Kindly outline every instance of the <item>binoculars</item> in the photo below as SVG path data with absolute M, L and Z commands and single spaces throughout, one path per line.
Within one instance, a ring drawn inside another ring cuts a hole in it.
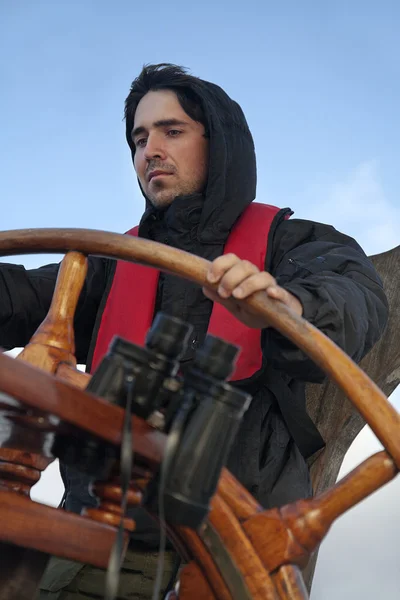
M 188 367 L 181 373 L 180 359 L 185 353 L 192 331 L 192 326 L 174 317 L 158 313 L 142 347 L 118 337 L 114 338 L 107 353 L 90 380 L 87 391 L 122 407 L 145 420 L 152 426 L 164 432 L 167 436 L 164 457 L 158 473 L 148 486 L 143 504 L 156 515 L 162 503 L 164 517 L 169 523 L 197 529 L 207 515 L 211 499 L 215 492 L 221 471 L 226 462 L 243 415 L 251 400 L 249 395 L 229 384 L 226 380 L 233 372 L 239 348 L 209 334 Z M 118 457 L 119 450 L 99 440 L 86 438 L 79 440 L 70 436 L 55 440 L 53 453 L 66 464 L 95 478 L 106 479 Z

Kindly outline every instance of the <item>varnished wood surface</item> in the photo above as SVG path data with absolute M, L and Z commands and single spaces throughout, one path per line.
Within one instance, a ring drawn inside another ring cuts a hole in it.
M 39 455 L 19 450 L 12 450 L 0 447 L 0 488 L 9 490 L 29 496 L 32 486 L 39 481 L 42 471 L 51 463 L 53 459 Z
M 76 368 L 74 332 L 74 316 L 81 291 L 83 287 L 87 272 L 87 259 L 83 254 L 75 252 L 69 252 L 65 257 L 60 266 L 56 284 L 49 312 L 44 320 L 32 337 L 28 344 L 17 357 L 48 372 L 55 372 L 60 362 L 62 362 Z
M 131 532 L 135 531 L 135 523 L 132 518 L 124 517 L 121 508 L 123 493 L 120 482 L 120 476 L 111 476 L 107 481 L 95 482 L 92 487 L 94 495 L 99 499 L 99 506 L 87 508 L 82 513 L 92 519 L 118 528 L 122 517 L 123 519 L 124 529 Z M 142 493 L 131 485 L 126 494 L 127 510 L 140 505 L 142 498 Z
M 267 568 L 271 572 L 288 563 L 304 567 L 312 554 L 317 548 L 335 520 L 369 495 L 393 479 L 397 473 L 397 468 L 390 456 L 383 451 L 369 458 L 360 465 L 332 488 L 320 495 L 313 498 L 298 501 L 278 509 L 266 510 L 248 518 L 242 525 L 244 530 Z
M 195 531 L 188 528 L 178 527 L 176 529 L 176 533 L 180 536 L 192 555 L 195 559 L 202 572 L 207 580 L 208 584 L 216 598 L 219 600 L 232 600 L 232 597 L 227 586 L 213 560 L 211 555 Z
M 116 532 L 115 528 L 63 510 L 59 510 L 33 501 L 26 497 L 12 492 L 0 490 L 1 524 L 1 541 L 26 548 L 37 550 L 46 554 L 55 555 L 80 562 L 88 563 L 101 568 L 106 568 L 108 563 L 109 555 L 115 539 Z
M 266 510 L 251 518 L 242 525 L 245 532 L 250 541 L 266 568 L 271 572 L 277 569 L 284 564 L 295 564 L 305 568 L 309 557 L 309 549 L 301 544 L 296 538 L 288 525 L 283 518 L 280 510 L 276 508 L 274 509 Z M 313 537 L 313 531 L 310 531 L 310 546 L 312 545 Z M 293 504 L 296 508 L 297 503 Z
M 336 482 L 343 459 L 354 440 L 365 424 L 365 419 L 334 382 L 327 380 L 323 385 L 313 384 L 306 384 L 307 409 L 311 417 L 316 424 L 326 443 L 325 450 L 310 459 L 312 484 L 315 494 L 322 493 Z M 361 367 L 383 392 L 388 398 L 400 383 L 400 245 L 391 250 L 369 257 L 382 281 L 389 305 L 389 319 L 385 330 L 379 341 L 360 363 Z M 315 552 L 310 560 L 304 573 L 307 584 L 310 589 L 318 552 Z
M 298 567 L 290 565 L 284 565 L 272 574 L 272 578 L 276 587 L 278 594 L 280 600 L 308 600 L 309 596 L 300 571 Z
M 61 380 L 71 384 L 81 389 L 85 389 L 89 382 L 91 377 L 90 374 L 82 372 L 76 369 L 65 363 L 60 363 L 56 371 L 56 376 Z
M 121 408 L 85 392 L 42 371 L 22 361 L 18 361 L 4 354 L 0 354 L 0 390 L 15 397 L 19 401 L 31 407 L 57 416 L 65 422 L 98 436 L 102 439 L 117 446 L 121 445 L 124 412 Z M 149 463 L 154 465 L 159 464 L 163 454 L 165 435 L 152 428 L 138 417 L 133 417 L 132 424 L 135 433 L 133 443 L 135 453 Z
M 323 385 L 307 384 L 307 409 L 327 444 L 326 448 L 319 458 L 312 460 L 311 473 L 314 492 L 319 493 L 335 483 L 345 454 L 354 440 L 365 424 L 365 420 L 334 382 L 327 380 Z M 389 319 L 385 330 L 379 341 L 360 363 L 361 367 L 386 395 L 390 396 L 400 382 L 400 246 L 370 258 L 382 280 L 389 305 Z
M 193 561 L 181 570 L 180 575 L 179 596 L 177 596 L 177 600 L 217 600 L 204 575 L 198 565 Z
M 81 254 L 72 252 L 67 254 L 61 264 L 50 308 L 46 318 L 17 358 L 53 374 L 61 361 L 72 368 L 76 367 L 73 321 L 77 303 L 87 274 L 87 258 Z M 16 411 L 14 406 L 14 411 L 3 413 L 0 418 L 0 438 L 4 443 L 5 429 L 10 432 L 6 442 L 8 448 L 0 448 L 0 488 L 29 496 L 32 486 L 39 480 L 41 472 L 53 459 L 48 457 L 51 441 L 46 433 L 51 427 L 50 418 L 40 411 Z M 42 577 L 49 555 L 33 549 L 5 545 L 1 558 L 0 595 L 1 600 L 32 600 L 36 595 L 36 589 Z M 25 519 L 30 514 L 26 512 Z
M 195 531 L 186 527 L 175 527 L 176 535 L 180 536 L 186 546 L 207 580 L 208 584 L 214 595 L 219 600 L 232 600 L 232 597 L 226 584 L 214 562 L 213 558 Z
M 281 303 L 268 299 L 262 291 L 243 301 L 235 301 L 243 304 L 256 315 L 264 317 L 266 326 L 273 326 L 308 354 L 341 388 L 352 401 L 399 466 L 400 464 L 400 417 L 381 391 L 353 361 L 332 342 L 317 329 L 295 314 Z M 180 276 L 202 285 L 206 284 L 206 274 L 209 262 L 204 259 L 162 244 L 134 237 L 93 230 L 75 229 L 26 229 L 0 232 L 0 255 L 42 252 L 56 252 L 77 251 L 82 253 L 122 259 L 149 265 Z
M 221 475 L 218 485 L 217 492 L 231 509 L 237 519 L 241 522 L 245 521 L 263 510 L 259 503 L 250 494 L 226 468 L 224 468 Z
M 261 293 L 243 302 L 253 313 L 265 317 L 265 326 L 272 325 L 310 355 L 337 383 L 355 404 L 394 459 L 385 452 L 373 457 L 332 490 L 319 498 L 295 503 L 278 511 L 261 511 L 260 507 L 230 474 L 224 471 L 215 497 L 209 521 L 218 533 L 246 583 L 253 600 L 306 599 L 305 592 L 298 569 L 287 562 L 302 565 L 325 534 L 331 522 L 356 503 L 395 476 L 400 460 L 399 416 L 382 393 L 354 363 L 320 332 L 279 303 L 269 300 Z M 198 257 L 149 241 L 95 231 L 75 230 L 27 230 L 20 232 L 0 232 L 0 254 L 49 250 L 56 252 L 74 250 L 66 258 L 60 271 L 58 285 L 48 317 L 21 356 L 40 367 L 83 388 L 89 377 L 75 371 L 73 332 L 73 316 L 84 279 L 87 259 L 80 253 L 117 257 L 154 266 L 204 285 L 208 262 Z M 56 415 L 64 422 L 87 431 L 115 444 L 120 445 L 123 411 L 53 378 L 43 378 L 43 374 L 27 365 L 17 365 L 8 357 L 0 356 L 0 390 L 7 392 L 42 414 Z M 46 552 L 51 552 L 55 542 L 49 527 L 45 525 L 52 509 L 38 505 L 21 496 L 20 501 L 28 502 L 23 511 L 31 519 L 34 512 L 44 527 L 46 545 L 32 545 L 33 531 L 27 527 L 25 539 L 20 529 L 7 523 L 3 539 L 25 545 Z M 148 427 L 142 420 L 134 418 L 134 448 L 139 457 L 154 467 L 163 458 L 164 436 Z M 194 533 L 191 541 L 187 535 L 184 543 L 193 550 L 206 578 L 198 587 L 206 591 L 208 586 L 219 599 L 228 600 L 225 588 L 211 557 Z M 72 543 L 64 550 L 66 557 L 85 562 L 105 567 L 104 556 L 100 560 L 97 547 L 95 560 L 81 546 L 80 558 L 76 558 L 77 549 Z M 116 524 L 119 516 L 111 486 L 105 490 L 103 503 Z M 37 418 L 19 414 L 14 402 L 12 418 L 22 426 L 39 425 Z M 15 509 L 5 496 L 0 496 L 2 519 L 5 512 L 10 522 L 17 519 Z M 57 534 L 64 537 L 65 513 L 57 511 L 53 524 L 57 521 Z M 72 287 L 70 300 L 65 294 L 66 283 L 76 276 L 76 281 Z M 69 515 L 69 525 L 75 533 L 77 525 L 76 515 Z M 188 579 L 192 585 L 202 571 L 196 568 Z M 26 478 L 33 477 L 24 464 Z M 104 540 L 100 551 L 105 552 Z M 101 526 L 86 518 L 94 526 Z
M 211 510 L 209 514 L 208 519 L 212 526 L 216 529 L 226 548 L 236 564 L 236 568 L 240 571 L 253 600 L 278 600 L 275 588 L 269 575 L 258 555 L 254 550 L 253 546 L 228 506 L 217 494 L 213 499 L 211 505 Z
M 312 552 L 316 549 L 336 519 L 394 478 L 398 471 L 393 459 L 383 450 L 367 459 L 341 480 L 332 488 L 320 495 L 306 500 L 302 500 L 284 507 L 280 511 L 285 523 L 297 541 L 306 549 Z

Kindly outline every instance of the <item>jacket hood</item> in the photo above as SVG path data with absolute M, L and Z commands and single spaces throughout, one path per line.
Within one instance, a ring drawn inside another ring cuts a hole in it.
M 197 233 L 198 240 L 203 243 L 224 243 L 235 222 L 247 206 L 256 198 L 256 163 L 253 139 L 241 107 L 234 101 L 218 86 L 212 83 L 198 79 L 189 86 L 198 99 L 202 107 L 209 135 L 209 167 L 207 185 L 202 201 L 200 218 Z M 190 210 L 194 197 L 181 197 L 176 199 L 181 207 L 186 203 Z M 146 198 L 146 212 L 144 217 L 155 210 Z M 127 130 L 127 139 L 134 156 L 134 149 L 129 142 L 131 138 L 130 131 Z M 126 129 L 130 128 L 128 121 Z

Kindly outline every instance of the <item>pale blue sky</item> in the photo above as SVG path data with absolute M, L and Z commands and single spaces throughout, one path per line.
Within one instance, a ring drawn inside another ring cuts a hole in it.
M 335 8 L 309 1 L 267 2 L 203 2 L 200 6 L 178 0 L 169 3 L 107 2 L 99 0 L 82 2 L 4 1 L 0 3 L 0 61 L 1 77 L 0 114 L 0 191 L 7 208 L 7 227 L 73 225 L 122 231 L 138 219 L 144 204 L 136 186 L 128 149 L 124 139 L 123 104 L 131 82 L 144 63 L 170 61 L 189 67 L 193 73 L 220 84 L 242 105 L 254 135 L 258 160 L 258 200 L 292 206 L 298 215 L 308 214 L 323 202 L 325 219 L 341 223 L 331 200 L 332 188 L 355 177 L 361 165 L 367 166 L 367 176 L 380 183 L 386 201 L 399 209 L 396 185 L 400 130 L 397 108 L 400 94 L 400 70 L 398 28 L 400 21 L 400 5 L 395 0 L 380 2 L 335 2 Z M 346 215 L 340 215 L 345 226 Z
M 399 244 L 400 204 L 398 193 L 400 77 L 400 3 L 396 0 L 343 2 L 289 1 L 279 3 L 259 0 L 191 3 L 177 0 L 168 3 L 94 0 L 64 2 L 19 0 L 0 0 L 0 165 L 1 229 L 47 226 L 71 226 L 123 231 L 137 223 L 143 207 L 124 136 L 123 104 L 131 82 L 144 63 L 173 62 L 189 67 L 194 74 L 217 83 L 242 105 L 254 135 L 258 161 L 258 200 L 294 208 L 297 216 L 327 221 L 357 238 L 368 253 L 379 252 Z M 391 598 L 400 596 L 400 568 L 397 543 L 400 531 L 387 523 L 383 540 L 393 544 L 390 573 L 378 562 L 385 550 L 378 548 L 378 533 L 371 530 L 383 505 L 365 502 L 359 518 L 353 510 L 342 535 L 331 533 L 321 558 L 312 600 L 354 599 Z M 353 457 L 359 458 L 376 447 L 366 431 Z M 47 257 L 17 258 L 29 267 L 53 260 Z M 371 533 L 370 547 L 362 540 L 357 548 L 349 544 L 362 539 L 366 522 Z M 355 569 L 358 584 L 350 586 L 348 565 Z M 392 509 L 397 504 L 391 491 Z

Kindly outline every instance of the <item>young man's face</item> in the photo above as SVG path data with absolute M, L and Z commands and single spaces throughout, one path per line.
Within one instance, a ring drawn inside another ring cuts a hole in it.
M 171 90 L 149 91 L 138 104 L 135 115 L 132 136 L 135 147 L 134 166 L 145 195 L 155 207 L 161 208 L 169 205 L 175 197 L 204 191 L 207 182 L 208 162 L 208 141 L 204 136 L 204 125 L 193 120 L 187 115 L 181 106 L 175 93 Z

